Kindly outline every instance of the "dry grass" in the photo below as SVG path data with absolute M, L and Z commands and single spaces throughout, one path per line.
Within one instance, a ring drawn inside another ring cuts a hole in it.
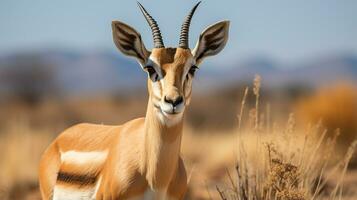
M 353 140 L 357 138 L 357 88 L 351 84 L 342 83 L 337 85 L 320 89 L 317 93 L 311 96 L 302 99 L 297 103 L 296 107 L 296 111 L 298 118 L 301 121 L 305 123 L 316 123 L 321 120 L 323 124 L 328 130 L 328 134 L 332 135 L 334 130 L 338 128 L 341 132 L 341 137 L 340 135 L 338 143 L 342 146 L 348 146 Z
M 237 138 L 237 159 L 234 178 L 228 169 L 227 174 L 229 180 L 229 184 L 222 187 L 216 186 L 217 191 L 221 199 L 253 200 L 288 200 L 339 199 L 350 196 L 343 193 L 343 180 L 347 171 L 347 167 L 355 151 L 357 141 L 352 142 L 344 158 L 337 163 L 331 164 L 331 160 L 335 159 L 334 155 L 336 151 L 335 145 L 340 132 L 338 128 L 330 138 L 326 136 L 327 131 L 320 122 L 304 131 L 297 131 L 294 114 L 290 114 L 285 128 L 277 128 L 276 126 L 270 131 L 271 125 L 265 124 L 260 125 L 261 116 L 259 112 L 259 100 L 260 78 L 258 75 L 254 81 L 253 93 L 256 98 L 256 103 L 254 108 L 250 112 L 250 121 L 254 121 L 253 125 L 248 129 L 242 132 L 240 129 L 247 91 L 246 90 L 241 105 L 240 113 L 238 116 L 239 130 Z M 251 144 L 247 143 L 247 136 L 252 137 L 253 134 L 256 137 L 255 144 Z M 338 173 L 340 178 L 330 183 L 332 175 Z M 347 193 L 352 192 L 356 191 L 347 191 Z
M 343 186 L 343 178 L 346 172 L 346 168 L 351 158 L 353 152 L 357 143 L 353 143 L 345 157 L 337 163 L 331 163 L 330 160 L 334 158 L 334 144 L 337 138 L 325 138 L 326 134 L 320 134 L 322 129 L 318 126 L 313 126 L 305 136 L 299 133 L 291 132 L 275 133 L 271 135 L 263 135 L 266 133 L 252 134 L 245 133 L 239 137 L 237 159 L 235 170 L 227 171 L 228 183 L 217 188 L 223 200 L 224 199 L 276 199 L 280 200 L 331 199 L 339 199 L 344 196 L 350 196 L 353 191 L 353 185 Z M 338 174 L 339 178 L 334 177 Z M 345 187 L 344 193 L 342 192 Z
M 37 193 L 37 178 L 38 164 L 42 153 L 52 139 L 52 137 L 49 130 L 35 130 L 29 127 L 27 121 L 18 119 L 7 125 L 4 129 L 6 133 L 1 133 L 0 142 L 0 155 L 1 159 L 0 166 L 0 199 L 24 199 L 24 195 L 29 195 L 29 193 Z
M 253 191 L 259 191 L 258 187 L 263 189 L 269 186 L 269 182 L 275 182 L 277 176 L 289 176 L 283 169 L 298 165 L 301 158 L 306 163 L 310 162 L 309 168 L 303 169 L 307 172 L 321 172 L 323 167 L 325 172 L 329 171 L 329 180 L 324 175 L 320 183 L 322 190 L 318 195 L 325 195 L 324 191 L 333 191 L 333 183 L 338 181 L 338 176 L 328 170 L 328 166 L 321 166 L 320 159 L 322 147 L 328 146 L 326 138 L 320 142 L 320 148 L 316 148 L 315 143 L 317 133 L 321 131 L 320 127 L 314 126 L 309 129 L 307 136 L 297 133 L 281 133 L 275 130 L 271 134 L 246 132 L 237 137 L 237 131 L 221 132 L 208 132 L 198 135 L 187 126 L 182 145 L 182 151 L 190 178 L 189 187 L 190 185 L 189 195 L 190 199 L 219 199 L 219 195 L 216 189 L 217 184 L 228 199 L 234 199 L 232 195 L 241 194 L 242 188 L 235 192 L 231 189 L 244 186 L 246 194 L 253 195 Z M 52 130 L 36 130 L 28 126 L 26 122 L 16 121 L 17 127 L 10 124 L 6 134 L 0 137 L 2 162 L 0 164 L 1 177 L 0 187 L 2 192 L 0 199 L 38 199 L 37 186 L 37 167 L 40 154 L 52 139 Z M 342 185 L 347 189 L 357 183 L 355 178 L 348 176 L 351 180 L 349 185 Z M 275 159 L 270 172 L 268 148 L 271 152 L 271 158 Z M 305 184 L 312 187 L 317 182 L 310 179 Z M 237 157 L 240 159 L 238 171 L 234 168 L 237 164 Z M 293 182 L 289 179 L 287 184 L 278 186 L 283 188 Z M 316 155 L 310 154 L 312 149 L 316 149 Z M 305 142 L 305 153 L 297 154 L 302 151 Z M 238 183 L 237 179 L 239 170 L 241 179 Z M 232 182 L 228 179 L 227 170 L 231 176 Z M 278 152 L 290 152 L 288 156 Z M 236 149 L 241 149 L 241 153 L 237 155 Z M 324 159 L 334 155 L 325 155 Z M 249 187 L 243 185 L 247 181 Z M 271 193 L 277 192 L 272 189 Z M 289 143 L 294 145 L 283 145 Z M 32 194 L 32 198 L 27 197 Z
M 265 110 L 264 106 L 257 100 L 252 109 L 247 108 L 246 99 L 252 94 L 259 100 L 260 77 L 256 77 L 253 90 L 245 89 L 243 99 L 238 110 L 236 129 L 222 132 L 216 131 L 201 131 L 198 135 L 196 130 L 186 126 L 182 144 L 182 152 L 189 176 L 189 190 L 187 195 L 189 199 L 206 199 L 273 200 L 338 199 L 357 199 L 357 193 L 354 188 L 357 188 L 357 173 L 351 169 L 347 170 L 347 165 L 353 154 L 353 145 L 343 159 L 335 156 L 336 149 L 335 144 L 339 131 L 327 132 L 322 122 L 302 128 L 297 127 L 294 114 L 287 115 L 286 124 L 275 124 L 271 122 L 270 111 L 269 107 Z M 37 188 L 37 168 L 41 153 L 50 142 L 58 131 L 31 125 L 26 119 L 12 121 L 1 129 L 0 138 L 0 199 L 39 199 L 39 194 Z

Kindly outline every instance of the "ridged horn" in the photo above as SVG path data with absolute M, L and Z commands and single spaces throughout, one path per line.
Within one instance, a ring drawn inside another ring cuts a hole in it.
M 201 1 L 194 6 L 190 12 L 186 17 L 184 23 L 182 24 L 180 36 L 179 47 L 181 48 L 188 49 L 189 47 L 189 29 L 192 17 L 194 14 L 197 8 L 201 2 Z
M 154 47 L 157 48 L 164 48 L 164 44 L 163 41 L 159 27 L 157 23 L 153 18 L 139 2 L 137 2 L 140 9 L 149 25 L 152 31 L 153 38 L 154 42 Z

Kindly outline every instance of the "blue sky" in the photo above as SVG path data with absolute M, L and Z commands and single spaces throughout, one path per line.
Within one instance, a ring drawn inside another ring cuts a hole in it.
M 301 0 L 297 1 L 281 0 L 271 0 L 267 1 L 255 0 L 205 0 L 198 9 L 193 19 L 190 34 L 191 47 L 195 44 L 199 34 L 205 27 L 220 20 L 227 19 L 231 20 L 231 27 L 229 43 L 223 53 L 214 61 L 218 63 L 222 61 L 235 61 L 240 58 L 245 58 L 258 55 L 265 55 L 281 61 L 292 61 L 327 54 L 333 52 L 348 52 L 357 53 L 357 0 Z M 139 10 L 134 0 L 108 0 L 104 1 L 76 0 L 63 0 L 59 1 L 39 0 L 30 1 L 26 0 L 0 0 L 0 54 L 22 50 L 26 50 L 46 48 L 67 48 L 88 51 L 107 49 L 116 50 L 112 41 L 110 22 L 115 19 L 120 20 L 133 26 L 142 34 L 147 47 L 152 47 L 152 42 L 150 30 Z M 180 27 L 185 16 L 197 1 L 189 0 L 139 0 L 158 22 L 164 37 L 166 46 L 177 46 Z

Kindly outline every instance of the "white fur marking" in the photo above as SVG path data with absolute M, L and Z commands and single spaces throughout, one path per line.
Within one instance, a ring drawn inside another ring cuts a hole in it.
M 72 151 L 68 151 L 66 152 L 61 152 L 61 161 L 67 163 L 72 163 L 80 165 L 84 165 L 90 163 L 100 163 L 104 162 L 107 157 L 108 151 L 98 151 L 84 152 Z
M 56 185 L 54 189 L 53 196 L 53 200 L 95 200 L 95 196 L 93 195 L 95 190 L 94 188 L 85 189 L 81 188 L 78 188 L 74 189 L 57 185 Z
M 154 67 L 160 78 L 163 78 L 162 73 L 162 71 L 160 67 L 160 63 L 158 61 L 155 57 L 152 56 L 154 55 L 150 55 L 149 59 L 148 64 L 150 64 Z
M 154 82 L 152 83 L 153 87 L 153 92 L 156 97 L 161 98 L 161 92 L 160 85 L 158 85 L 162 82 L 156 81 L 158 82 Z
M 94 192 L 92 196 L 92 199 L 96 199 L 96 196 L 99 189 L 101 182 L 102 178 L 101 175 L 97 181 Z
M 176 125 L 176 124 L 182 120 L 183 112 L 182 112 L 178 114 L 173 115 L 169 115 L 160 110 L 157 113 L 158 116 L 161 122 L 162 123 L 169 127 Z

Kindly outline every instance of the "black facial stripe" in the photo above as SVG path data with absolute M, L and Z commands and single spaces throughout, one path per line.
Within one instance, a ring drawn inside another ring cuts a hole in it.
M 74 174 L 63 172 L 59 172 L 57 177 L 57 181 L 74 184 L 82 186 L 91 185 L 95 184 L 97 179 L 97 175 L 93 174 L 86 174 L 84 175 Z

